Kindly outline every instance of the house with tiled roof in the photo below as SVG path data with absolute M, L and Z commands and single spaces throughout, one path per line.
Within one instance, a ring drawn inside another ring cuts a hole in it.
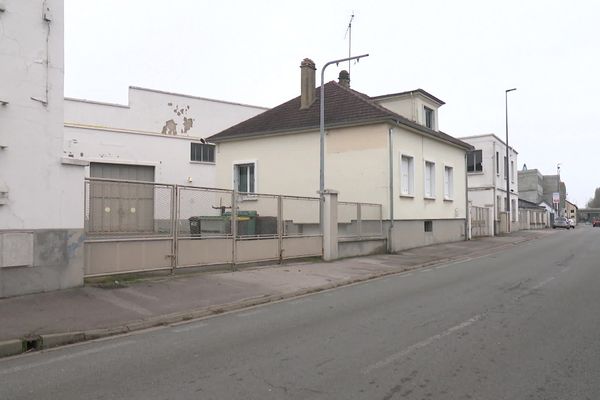
M 393 224 L 390 234 L 392 250 L 465 239 L 467 207 L 466 186 L 466 155 L 472 146 L 439 130 L 438 109 L 444 102 L 422 89 L 373 97 L 350 88 L 348 72 L 342 71 L 338 80 L 324 84 L 325 131 L 325 188 L 338 191 L 340 201 L 377 203 L 383 205 L 383 216 L 388 228 Z M 273 193 L 315 197 L 319 189 L 320 153 L 320 90 L 315 87 L 315 63 L 306 58 L 301 64 L 301 94 L 295 98 L 209 137 L 209 141 L 216 144 L 217 186 L 232 189 L 235 181 L 240 192 Z

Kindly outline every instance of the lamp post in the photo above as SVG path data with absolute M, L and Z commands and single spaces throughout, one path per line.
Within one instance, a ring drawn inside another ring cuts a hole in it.
M 557 188 L 558 198 L 558 202 L 556 206 L 557 213 L 557 217 L 560 216 L 560 167 L 561 163 L 558 163 L 557 166 Z
M 324 126 L 325 104 L 324 98 L 325 94 L 324 87 L 324 72 L 327 67 L 332 64 L 338 64 L 345 61 L 358 60 L 361 58 L 369 56 L 369 53 L 357 56 L 344 58 L 327 62 L 323 67 L 321 73 L 320 100 L 320 178 L 319 191 L 321 207 L 320 208 L 320 218 L 321 232 L 323 232 L 323 216 L 324 182 L 324 143 L 325 133 Z
M 507 217 L 507 229 L 509 233 L 511 230 L 511 215 L 510 182 L 510 166 L 509 151 L 508 118 L 508 107 L 507 103 L 508 93 L 517 90 L 515 88 L 505 90 L 505 119 L 506 141 L 506 163 L 505 167 L 506 183 L 506 187 L 507 199 L 506 203 Z

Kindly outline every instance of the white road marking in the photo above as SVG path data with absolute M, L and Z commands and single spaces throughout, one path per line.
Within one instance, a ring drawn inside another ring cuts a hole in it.
M 72 359 L 79 357 L 97 353 L 108 350 L 128 345 L 135 343 L 134 340 L 121 341 L 123 342 L 114 343 L 73 353 L 60 356 L 52 358 L 48 360 L 38 362 L 4 369 L 0 371 L 0 375 L 4 375 L 18 372 L 59 362 Z
M 392 354 L 384 359 L 377 362 L 369 366 L 363 370 L 363 374 L 368 374 L 377 369 L 379 369 L 387 366 L 417 350 L 425 347 L 455 332 L 466 328 L 480 320 L 483 316 L 482 314 L 478 314 L 461 323 L 450 328 L 438 334 L 432 336 L 422 341 L 416 343 L 396 353 Z
M 192 324 L 173 329 L 174 334 L 175 333 L 179 333 L 186 332 L 208 326 L 208 323 L 203 322 L 199 322 L 201 323 Z
M 432 268 L 429 268 L 421 270 L 421 272 L 431 272 L 432 270 Z
M 447 265 L 443 265 L 435 267 L 435 269 L 441 269 L 446 268 L 451 264 L 445 264 Z

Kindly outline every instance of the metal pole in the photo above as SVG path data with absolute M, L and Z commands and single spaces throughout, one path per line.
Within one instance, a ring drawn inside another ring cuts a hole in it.
M 325 94 L 324 89 L 324 72 L 327 67 L 332 64 L 338 64 L 341 62 L 353 60 L 358 60 L 361 58 L 369 56 L 369 54 L 358 55 L 360 56 L 349 57 L 327 62 L 323 67 L 321 73 L 320 102 L 320 176 L 319 193 L 321 201 L 320 221 L 321 229 L 321 233 L 323 233 L 323 215 L 324 187 L 324 139 L 325 135 L 324 126 L 325 104 L 324 99 Z
M 557 211 L 557 217 L 560 216 L 560 163 L 558 163 L 557 166 L 557 184 L 558 202 L 556 207 Z
M 509 157 L 508 122 L 508 113 L 507 98 L 508 92 L 514 91 L 517 89 L 515 88 L 505 90 L 505 117 L 506 139 L 506 163 L 505 167 L 506 181 L 507 179 L 506 185 L 507 199 L 506 203 L 508 232 L 512 231 L 511 230 L 511 214 L 510 183 L 510 161 Z

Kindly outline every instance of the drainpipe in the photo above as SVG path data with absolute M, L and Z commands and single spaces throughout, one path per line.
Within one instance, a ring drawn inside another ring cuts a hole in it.
M 469 212 L 468 188 L 468 183 L 467 162 L 467 158 L 468 154 L 466 151 L 464 156 L 465 176 L 465 223 L 464 221 L 465 229 L 465 241 L 469 240 L 468 226 Z
M 394 188 L 393 184 L 394 180 L 393 175 L 393 128 L 390 127 L 388 131 L 389 155 L 389 207 L 390 223 L 388 235 L 388 253 L 392 253 L 392 234 L 394 223 Z

